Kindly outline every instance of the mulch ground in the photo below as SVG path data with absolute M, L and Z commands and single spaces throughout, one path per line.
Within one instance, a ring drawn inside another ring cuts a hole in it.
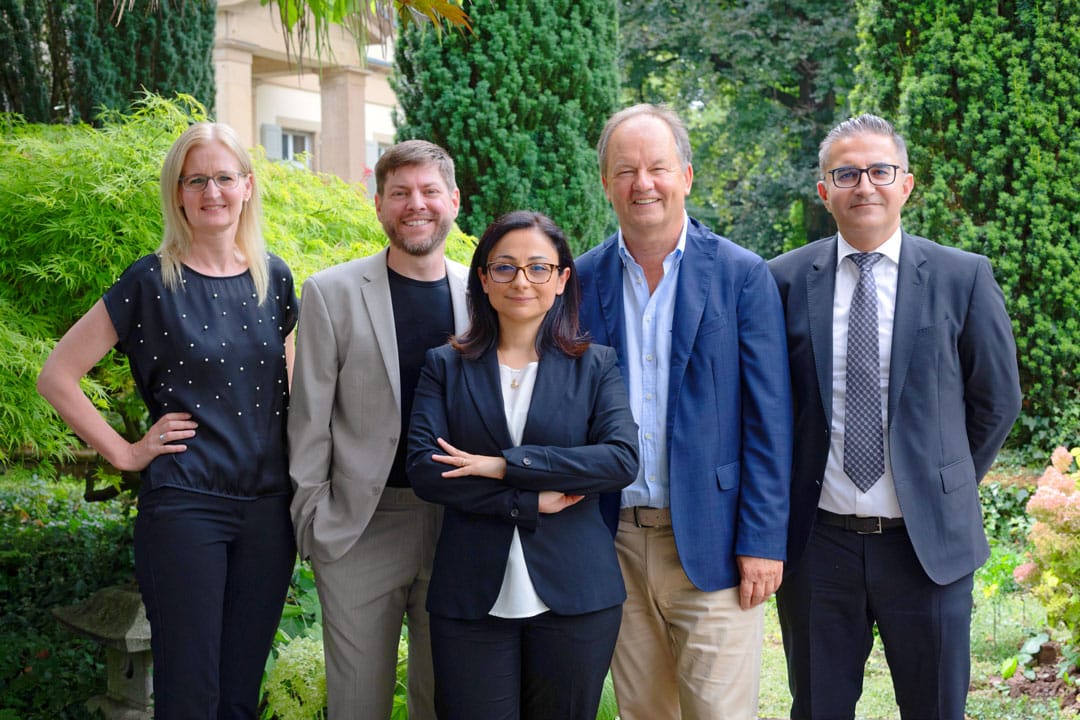
M 1056 642 L 1049 642 L 1044 645 L 1039 658 L 1043 663 L 1033 667 L 1034 678 L 1030 679 L 1019 672 L 1007 680 L 992 678 L 991 683 L 1007 686 L 1009 697 L 1027 696 L 1042 699 L 1057 698 L 1062 708 L 1080 714 L 1080 686 L 1069 683 L 1058 677 L 1057 661 L 1059 652 Z M 1075 667 L 1071 675 L 1077 678 L 1077 672 Z

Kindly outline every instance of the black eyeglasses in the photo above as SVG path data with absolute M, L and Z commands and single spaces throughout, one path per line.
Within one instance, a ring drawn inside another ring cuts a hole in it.
M 248 173 L 238 172 L 230 172 L 220 171 L 211 176 L 198 174 L 187 176 L 180 176 L 179 183 L 184 190 L 192 192 L 201 192 L 206 189 L 210 181 L 213 181 L 219 189 L 225 190 L 234 188 L 238 186 L 240 178 L 245 177 Z
M 871 184 L 877 186 L 885 186 L 890 185 L 895 181 L 897 172 L 901 167 L 893 164 L 877 163 L 866 168 L 848 167 L 842 167 L 827 171 L 826 174 L 830 175 L 834 186 L 838 188 L 852 188 L 858 186 L 861 181 L 862 173 L 866 174 Z
M 497 262 L 486 265 L 487 276 L 496 283 L 509 283 L 514 281 L 519 271 L 524 272 L 525 279 L 534 284 L 544 284 L 550 280 L 554 271 L 559 266 L 548 263 L 534 263 L 524 266 L 517 266 L 511 263 Z

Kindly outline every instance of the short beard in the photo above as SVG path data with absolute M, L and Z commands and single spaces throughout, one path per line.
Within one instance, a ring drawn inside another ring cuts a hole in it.
M 409 255 L 416 257 L 424 257 L 430 255 L 433 251 L 444 243 L 452 227 L 453 219 L 441 219 L 430 237 L 426 241 L 418 240 L 410 243 L 401 238 L 395 230 L 384 225 L 383 229 L 393 247 Z

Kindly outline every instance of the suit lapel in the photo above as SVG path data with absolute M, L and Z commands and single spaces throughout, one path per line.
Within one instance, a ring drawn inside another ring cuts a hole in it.
M 446 269 L 451 295 L 451 301 L 454 320 L 454 332 L 456 336 L 462 334 L 467 330 L 469 323 L 467 304 L 465 299 L 467 294 L 468 268 L 463 275 L 459 270 L 459 266 L 453 264 L 450 260 L 446 260 Z
M 594 274 L 606 336 L 604 344 L 608 344 L 615 349 L 623 376 L 628 376 L 625 361 L 626 353 L 623 298 L 623 272 L 622 261 L 619 255 L 617 236 L 613 236 L 607 240 L 596 270 Z
M 469 396 L 475 405 L 482 424 L 499 448 L 508 448 L 512 446 L 504 408 L 497 354 L 497 350 L 493 348 L 488 351 L 476 362 L 462 361 L 463 373 Z
M 543 437 L 543 427 L 549 425 L 566 412 L 568 399 L 565 390 L 573 370 L 571 358 L 556 350 L 548 349 L 539 362 L 536 380 L 522 437 L 523 445 L 535 441 L 534 432 L 538 430 Z
M 833 309 L 836 269 L 837 240 L 835 236 L 829 241 L 824 243 L 820 253 L 814 260 L 807 272 L 806 285 L 807 319 L 822 405 L 825 410 L 827 425 L 831 424 L 832 400 Z
M 907 376 L 922 308 L 926 298 L 929 285 L 930 271 L 925 265 L 926 259 L 918 239 L 903 232 L 898 272 L 889 379 L 888 422 L 890 426 Z
M 392 303 L 389 287 L 387 267 L 387 249 L 371 257 L 371 261 L 364 269 L 363 278 L 364 282 L 360 290 L 371 320 L 372 328 L 394 396 L 396 406 L 401 408 L 400 372 Z
M 670 422 L 677 405 L 678 394 L 696 336 L 716 268 L 717 243 L 706 239 L 702 229 L 691 219 L 688 223 L 685 250 L 680 263 L 673 316 L 669 387 L 668 417 Z

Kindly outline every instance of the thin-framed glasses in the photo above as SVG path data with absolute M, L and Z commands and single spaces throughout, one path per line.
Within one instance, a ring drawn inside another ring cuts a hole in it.
M 558 265 L 549 263 L 531 263 L 525 266 L 519 266 L 504 262 L 497 262 L 486 265 L 487 276 L 496 283 L 509 283 L 514 281 L 520 271 L 524 273 L 526 279 L 532 284 L 543 284 L 549 281 Z
M 884 186 L 891 185 L 895 180 L 900 166 L 892 164 L 878 163 L 865 168 L 861 168 L 846 166 L 833 169 L 825 172 L 830 175 L 835 188 L 852 188 L 858 186 L 861 181 L 862 174 L 866 174 L 871 184 L 877 186 Z
M 229 172 L 221 171 L 211 176 L 199 174 L 179 177 L 179 182 L 181 186 L 185 191 L 194 192 L 201 192 L 206 189 L 210 181 L 213 181 L 220 190 L 227 190 L 237 187 L 241 177 L 246 177 L 248 173 L 240 172 Z

